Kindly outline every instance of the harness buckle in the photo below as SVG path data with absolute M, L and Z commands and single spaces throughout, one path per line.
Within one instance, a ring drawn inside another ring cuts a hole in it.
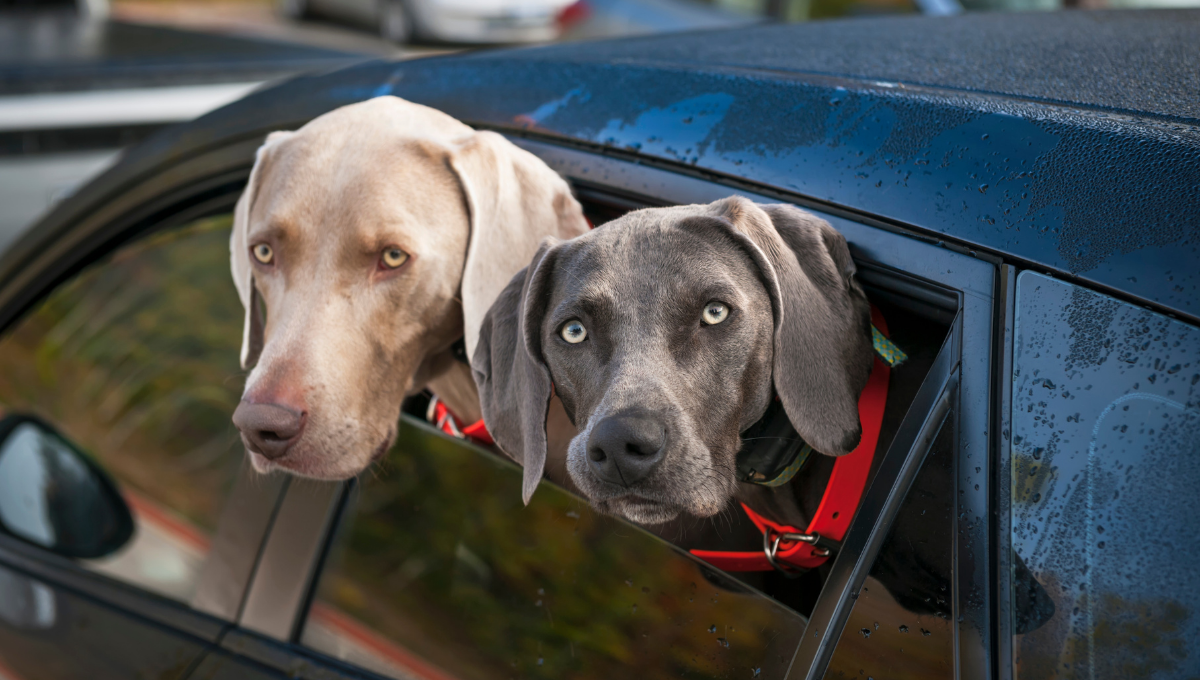
M 456 420 L 447 408 L 443 407 L 442 414 L 439 418 L 437 412 L 440 401 L 437 396 L 432 396 L 426 412 L 426 420 L 438 429 L 451 435 L 456 438 L 462 439 L 466 437 L 461 431 Z
M 763 549 L 768 562 L 779 572 L 790 578 L 795 578 L 806 572 L 806 569 L 795 568 L 777 561 L 777 555 L 780 543 L 784 541 L 809 543 L 814 546 L 813 555 L 823 557 L 829 557 L 840 548 L 840 542 L 832 540 L 815 533 L 810 534 L 792 533 L 778 533 L 768 526 L 763 533 Z

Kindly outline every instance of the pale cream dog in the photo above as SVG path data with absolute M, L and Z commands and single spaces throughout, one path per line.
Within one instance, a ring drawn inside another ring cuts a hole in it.
M 465 423 L 480 419 L 478 397 L 469 367 L 454 358 L 452 345 L 465 338 L 466 356 L 473 356 L 480 325 L 492 302 L 516 272 L 526 266 L 545 236 L 568 239 L 588 231 L 587 224 L 565 181 L 535 157 L 493 132 L 477 131 L 436 110 L 393 97 L 381 97 L 326 113 L 294 132 L 273 132 L 260 149 L 247 186 L 236 207 L 231 244 L 232 274 L 246 312 L 241 360 L 244 369 L 253 366 L 234 419 L 257 471 L 279 468 L 308 477 L 336 480 L 356 475 L 385 453 L 394 440 L 402 399 L 428 385 Z

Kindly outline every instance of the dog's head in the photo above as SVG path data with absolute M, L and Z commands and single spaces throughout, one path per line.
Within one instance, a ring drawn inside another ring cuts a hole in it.
M 478 132 L 442 113 L 393 97 L 381 97 L 323 115 L 297 131 L 273 133 L 259 150 L 250 180 L 236 207 L 231 244 L 232 273 L 246 312 L 241 361 L 250 371 L 242 401 L 234 415 L 256 470 L 279 468 L 314 478 L 335 479 L 356 475 L 390 447 L 403 398 L 452 365 L 451 345 L 464 335 L 470 352 L 487 308 L 512 274 L 527 263 L 545 234 L 572 236 L 587 228 L 566 183 L 540 161 L 491 132 Z
M 572 241 L 543 244 L 526 271 L 517 275 L 497 299 L 484 322 L 473 363 L 485 419 L 498 445 L 524 462 L 526 502 L 540 479 L 544 462 L 546 405 L 554 392 L 580 431 L 570 445 L 567 467 L 574 482 L 598 509 L 644 523 L 665 522 L 682 513 L 709 517 L 724 508 L 733 494 L 740 434 L 761 417 L 776 394 L 799 434 L 818 451 L 837 456 L 853 451 L 862 434 L 856 404 L 872 365 L 869 309 L 844 238 L 823 221 L 792 206 L 758 206 L 743 198 L 730 198 L 708 205 L 639 210 Z

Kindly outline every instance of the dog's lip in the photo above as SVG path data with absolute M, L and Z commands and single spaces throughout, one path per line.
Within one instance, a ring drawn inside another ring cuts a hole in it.
M 622 516 L 636 515 L 642 518 L 638 523 L 656 524 L 670 521 L 683 513 L 683 507 L 677 504 L 656 499 L 647 498 L 631 494 L 621 497 L 608 499 L 605 503 L 609 508 Z
M 383 459 L 391 447 L 392 442 L 395 436 L 395 428 L 389 430 L 387 434 L 380 443 L 372 454 L 369 460 L 369 464 L 375 463 Z

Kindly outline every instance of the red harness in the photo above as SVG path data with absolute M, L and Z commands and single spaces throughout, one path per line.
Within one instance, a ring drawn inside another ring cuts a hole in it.
M 431 401 L 427 415 L 427 420 L 446 433 L 457 438 L 465 438 L 480 444 L 489 446 L 494 445 L 494 441 L 487 429 L 485 423 L 482 419 L 464 427 L 460 427 L 456 418 L 439 398 L 435 396 Z
M 859 445 L 851 452 L 837 459 L 819 506 L 808 526 L 803 530 L 767 519 L 744 504 L 741 508 L 764 535 L 764 550 L 751 552 L 691 550 L 693 555 L 723 570 L 732 572 L 809 569 L 819 566 L 829 559 L 831 551 L 820 543 L 827 541 L 841 543 L 861 499 L 876 450 L 888 391 L 890 368 L 879 356 L 875 356 L 872 371 L 858 402 L 862 434 Z M 886 335 L 888 330 L 881 313 L 872 305 L 871 312 L 873 324 Z
M 827 542 L 840 543 L 848 528 L 863 494 L 878 442 L 888 391 L 890 368 L 879 356 L 875 356 L 872 371 L 858 402 L 862 434 L 859 445 L 851 452 L 837 459 L 818 508 L 812 520 L 804 530 L 772 521 L 743 504 L 742 508 L 764 537 L 764 550 L 751 552 L 691 550 L 692 554 L 716 567 L 728 572 L 812 569 L 826 562 L 832 554 Z M 495 444 L 482 419 L 462 428 L 455 417 L 441 401 L 434 396 L 426 418 L 448 434 L 489 446 Z M 871 310 L 872 323 L 886 336 L 889 331 L 882 315 L 873 304 Z

